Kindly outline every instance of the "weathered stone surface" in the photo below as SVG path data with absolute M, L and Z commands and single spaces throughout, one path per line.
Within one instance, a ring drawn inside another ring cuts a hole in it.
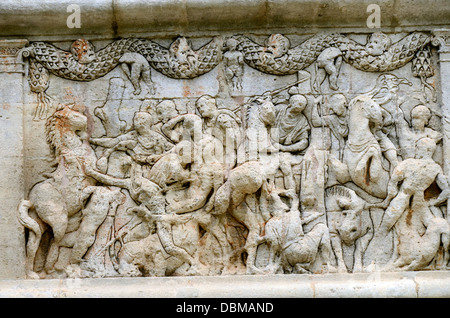
M 27 40 L 0 40 L 0 79 L 2 83 L 0 90 L 0 118 L 2 130 L 0 140 L 0 152 L 2 177 L 0 183 L 0 200 L 3 209 L 0 218 L 0 248 L 2 256 L 0 260 L 0 278 L 23 278 L 25 273 L 23 265 L 25 254 L 25 240 L 23 228 L 20 224 L 12 211 L 16 210 L 18 200 L 22 200 L 25 189 L 24 162 L 23 112 L 24 108 L 22 91 L 24 83 L 24 65 L 16 59 L 17 52 L 27 44 Z
M 172 37 L 178 34 L 196 34 L 200 31 L 216 33 L 222 31 L 243 33 L 242 30 L 256 31 L 260 29 L 267 30 L 300 30 L 305 33 L 316 32 L 320 30 L 344 28 L 360 30 L 366 27 L 368 5 L 374 3 L 380 6 L 382 17 L 381 29 L 397 32 L 444 27 L 448 26 L 449 6 L 445 0 L 433 0 L 432 4 L 425 0 L 414 0 L 382 1 L 377 2 L 346 0 L 335 1 L 329 0 L 243 0 L 236 1 L 216 0 L 189 0 L 185 1 L 177 0 L 144 1 L 134 0 L 114 0 L 78 1 L 74 3 L 67 1 L 54 1 L 50 0 L 18 2 L 13 0 L 4 0 L 0 5 L 0 36 L 53 37 L 69 36 L 75 34 L 104 38 L 113 37 L 124 37 L 132 35 L 142 35 Z M 82 11 L 82 32 L 67 27 L 66 20 L 69 15 L 66 8 L 71 4 L 78 4 Z
M 252 299 L 269 298 L 391 298 L 399 297 L 406 298 L 425 298 L 430 297 L 437 298 L 448 297 L 449 272 L 422 272 L 386 273 L 378 272 L 376 273 L 342 274 L 300 275 L 230 276 L 200 277 L 136 278 L 124 278 L 43 280 L 39 281 L 29 280 L 22 280 L 19 285 L 16 280 L 0 280 L 0 297 L 5 298 L 17 297 L 36 298 L 154 298 L 230 298 L 234 299 L 248 298 L 250 294 Z
M 162 1 L 145 4 L 139 1 L 99 1 L 95 11 L 90 3 L 80 3 L 83 28 L 67 30 L 56 17 L 40 23 L 30 16 L 25 31 L 16 15 L 36 8 L 44 17 L 67 8 L 64 2 L 36 7 L 33 1 L 19 7 L 8 1 L 0 5 L 2 31 L 0 43 L 0 120 L 4 121 L 0 145 L 3 172 L 0 201 L 5 209 L 0 219 L 3 238 L 0 277 L 46 279 L 100 278 L 105 283 L 76 279 L 77 284 L 93 284 L 102 291 L 109 284 L 133 284 L 128 295 L 134 295 L 141 281 L 125 277 L 202 276 L 219 294 L 240 275 L 257 275 L 246 282 L 276 281 L 269 290 L 261 290 L 261 296 L 288 295 L 286 277 L 295 277 L 299 284 L 294 296 L 321 297 L 353 296 L 421 297 L 444 296 L 448 292 L 438 277 L 446 279 L 450 252 L 449 195 L 449 107 L 450 47 L 445 4 L 440 12 L 420 2 L 399 1 L 381 4 L 383 27 L 376 30 L 355 26 L 362 17 L 367 18 L 367 4 L 350 1 Z M 182 295 L 196 297 L 202 290 L 173 287 Z M 27 282 L 37 297 L 49 285 Z M 51 289 L 52 296 L 76 296 L 69 286 L 66 291 Z M 313 287 L 306 288 L 305 277 L 291 274 L 311 274 Z M 421 11 L 423 21 L 416 21 L 408 10 Z M 199 277 L 193 284 L 203 284 Z

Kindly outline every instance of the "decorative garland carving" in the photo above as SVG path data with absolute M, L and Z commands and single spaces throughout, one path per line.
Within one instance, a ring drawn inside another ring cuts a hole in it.
M 45 42 L 35 42 L 21 52 L 30 61 L 29 78 L 32 91 L 38 94 L 40 102 L 34 117 L 45 119 L 46 136 L 57 166 L 45 180 L 33 186 L 28 197 L 19 204 L 18 218 L 28 231 L 26 271 L 30 278 L 69 276 L 142 276 L 351 272 L 390 270 L 448 269 L 450 232 L 446 207 L 450 186 L 442 167 L 442 139 L 448 137 L 448 116 L 443 116 L 442 126 L 431 124 L 436 108 L 434 90 L 427 80 L 435 76 L 431 35 L 416 31 L 393 43 L 385 33 L 372 33 L 363 45 L 344 35 L 320 33 L 293 47 L 286 35 L 272 34 L 262 45 L 243 35 L 214 39 L 196 51 L 184 37 L 179 37 L 167 48 L 149 40 L 129 38 L 115 41 L 98 51 L 86 40 L 74 40 L 69 53 Z M 153 96 L 151 68 L 172 79 L 192 79 L 210 71 L 220 64 L 218 94 L 179 98 L 165 95 L 162 100 L 146 96 L 138 109 L 128 108 L 133 116 L 128 122 L 119 114 L 127 79 L 132 83 L 135 96 L 141 93 L 141 82 L 145 83 Z M 48 117 L 47 110 L 51 101 L 46 94 L 51 75 L 74 81 L 92 81 L 106 75 L 119 65 L 126 76 L 109 78 L 108 95 L 103 105 L 90 110 L 78 105 L 61 105 Z M 264 73 L 279 76 L 297 74 L 296 82 L 255 96 L 232 96 L 231 92 L 244 92 L 245 65 Z M 343 63 L 351 65 L 359 76 L 375 73 L 372 84 L 355 92 L 341 90 L 339 74 Z M 91 136 L 90 121 L 94 115 L 105 133 Z M 46 244 L 46 262 L 36 262 L 40 244 Z M 405 89 L 421 97 L 408 96 L 401 102 L 398 93 Z M 70 251 L 64 262 L 58 258 L 63 247 Z M 44 232 L 49 229 L 53 239 L 42 243 Z M 322 85 L 327 78 L 329 91 L 322 93 Z M 410 67 L 388 74 L 412 62 Z

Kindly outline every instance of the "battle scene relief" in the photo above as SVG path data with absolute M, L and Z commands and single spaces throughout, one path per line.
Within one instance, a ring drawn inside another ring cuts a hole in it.
M 70 43 L 32 42 L 18 53 L 27 65 L 25 142 L 26 196 L 18 204 L 17 217 L 25 229 L 27 277 L 34 278 L 222 275 L 313 274 L 388 271 L 448 270 L 450 227 L 447 204 L 450 193 L 449 177 L 444 173 L 443 140 L 450 135 L 443 127 L 444 116 L 440 107 L 437 54 L 431 34 L 419 32 L 395 34 L 375 32 L 368 34 L 317 33 L 313 34 L 224 35 L 213 38 L 177 38 L 156 40 L 132 38 L 94 42 L 79 38 Z

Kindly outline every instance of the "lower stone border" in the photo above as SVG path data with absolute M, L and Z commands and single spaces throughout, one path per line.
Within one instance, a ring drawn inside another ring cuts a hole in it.
M 119 297 L 126 298 L 130 297 L 137 298 L 236 298 L 288 298 L 292 297 L 307 298 L 405 298 L 450 297 L 450 272 L 444 271 L 429 272 L 373 273 L 343 274 L 306 275 L 233 276 L 201 277 L 124 278 L 71 279 L 33 280 L 0 280 L 0 297 L 5 298 L 114 298 Z

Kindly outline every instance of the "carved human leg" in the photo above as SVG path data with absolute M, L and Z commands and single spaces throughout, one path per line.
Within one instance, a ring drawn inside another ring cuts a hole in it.
M 264 270 L 265 273 L 275 274 L 282 265 L 282 248 L 278 231 L 282 226 L 282 218 L 274 217 L 266 224 L 265 229 L 265 235 L 258 240 L 258 244 L 265 243 L 267 244 L 269 251 L 268 260 L 268 264 Z
M 246 250 L 247 254 L 247 259 L 246 264 L 247 270 L 247 274 L 251 274 L 262 273 L 262 271 L 257 268 L 255 264 L 256 262 L 256 254 L 258 246 L 257 242 L 259 237 L 259 225 L 255 224 L 252 224 L 249 229 L 249 230 L 244 248 Z
M 171 224 L 167 224 L 167 223 L 163 221 L 159 221 L 157 224 L 157 233 L 160 240 L 165 251 L 169 254 L 181 260 L 186 263 L 192 267 L 190 270 L 194 275 L 196 269 L 195 266 L 195 261 L 193 257 L 186 252 L 183 248 L 176 246 L 173 242 L 173 235 L 171 229 Z
M 395 198 L 393 198 L 385 212 L 381 223 L 378 230 L 380 235 L 386 234 L 392 228 L 408 206 L 410 201 L 411 195 L 403 192 L 399 192 Z
M 155 89 L 154 84 L 151 78 L 151 74 L 150 67 L 149 68 L 147 64 L 146 66 L 144 66 L 141 73 L 142 79 L 146 84 L 148 87 L 150 95 L 155 93 Z
M 222 270 L 226 270 L 226 266 L 228 265 L 229 261 L 232 256 L 232 250 L 231 245 L 227 238 L 226 228 L 227 214 L 225 213 L 220 215 L 210 215 L 210 219 L 205 226 L 206 230 L 214 236 L 218 242 L 221 250 L 222 255 L 221 256 Z
M 117 208 L 118 202 L 112 203 L 119 195 L 119 191 L 112 191 L 103 187 L 89 187 L 92 192 L 92 196 L 86 208 L 81 211 L 83 215 L 77 240 L 73 247 L 71 257 L 71 264 L 79 264 L 82 258 L 90 247 L 95 241 L 96 233 L 99 227 L 104 221 L 111 207 L 112 208 Z

